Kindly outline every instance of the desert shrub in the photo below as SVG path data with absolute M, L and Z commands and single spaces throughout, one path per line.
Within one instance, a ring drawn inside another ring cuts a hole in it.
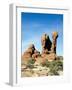
M 31 68 L 35 68 L 34 67 L 35 60 L 33 59 L 29 59 L 27 65 L 27 67 L 33 69 Z
M 34 64 L 35 63 L 35 59 L 32 59 L 32 58 L 28 60 L 28 64 Z
M 63 62 L 59 60 L 54 61 L 50 62 L 49 69 L 50 67 L 50 72 L 54 74 L 54 75 L 58 75 L 58 71 L 63 70 Z
M 59 60 L 54 61 L 50 62 L 49 66 L 52 70 L 54 68 L 58 71 L 59 70 L 63 70 L 63 62 Z
M 63 68 L 63 62 L 59 60 L 55 60 L 50 62 L 47 60 L 44 61 L 46 62 L 42 63 L 42 66 L 45 66 L 49 68 L 50 69 L 49 74 L 52 75 L 58 75 L 58 71 L 61 70 L 62 72 Z

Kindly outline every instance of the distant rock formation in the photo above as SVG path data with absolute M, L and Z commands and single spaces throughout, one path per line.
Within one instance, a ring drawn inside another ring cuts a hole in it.
M 52 32 L 52 43 L 48 35 L 47 34 L 43 34 L 41 38 L 42 49 L 42 53 L 40 55 L 40 52 L 36 50 L 34 44 L 31 44 L 27 50 L 26 50 L 22 56 L 22 60 L 29 60 L 31 58 L 35 59 L 36 61 L 38 57 L 42 58 L 42 60 L 45 59 L 43 60 L 47 59 L 49 61 L 56 60 L 57 54 L 56 56 L 56 51 L 57 43 L 58 33 L 56 32 Z

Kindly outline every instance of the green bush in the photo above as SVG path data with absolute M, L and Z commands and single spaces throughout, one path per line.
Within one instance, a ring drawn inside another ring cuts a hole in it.
M 62 71 L 63 69 L 63 62 L 59 60 L 57 60 L 50 63 L 50 73 L 51 71 L 54 75 L 58 75 L 58 71 Z
M 50 62 L 47 60 L 46 59 L 44 63 L 42 63 L 42 66 L 45 66 L 49 68 L 50 70 L 49 74 L 52 75 L 58 75 L 58 71 L 61 70 L 62 72 L 63 68 L 63 62 L 60 60 L 55 60 Z
M 29 59 L 28 62 L 28 64 L 34 64 L 35 63 L 35 59 Z
M 31 68 L 35 68 L 34 67 L 35 60 L 33 59 L 29 59 L 27 65 L 27 67 L 33 69 Z

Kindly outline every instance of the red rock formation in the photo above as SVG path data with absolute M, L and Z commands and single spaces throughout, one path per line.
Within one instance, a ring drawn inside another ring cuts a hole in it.
M 41 37 L 42 49 L 42 55 L 41 56 L 46 59 L 49 60 L 55 60 L 56 58 L 56 46 L 58 45 L 56 45 L 58 34 L 57 32 L 53 32 L 52 35 L 52 37 L 53 41 L 51 42 L 48 35 L 46 34 L 45 34 Z
M 31 58 L 35 59 L 36 61 L 39 56 L 41 60 L 42 57 L 42 61 L 44 58 L 44 61 L 47 60 L 49 61 L 57 59 L 56 58 L 56 49 L 57 45 L 56 42 L 57 44 L 58 33 L 57 32 L 53 32 L 52 35 L 52 40 L 53 38 L 52 43 L 48 35 L 46 34 L 42 35 L 41 40 L 42 47 L 42 51 L 41 55 L 40 52 L 36 50 L 34 44 L 31 44 L 28 48 L 24 53 L 22 56 L 22 60 L 29 60 Z
M 28 48 L 24 53 L 22 56 L 22 60 L 29 60 L 31 58 L 35 59 L 36 58 L 39 56 L 40 56 L 40 52 L 36 50 L 34 44 L 31 44 Z

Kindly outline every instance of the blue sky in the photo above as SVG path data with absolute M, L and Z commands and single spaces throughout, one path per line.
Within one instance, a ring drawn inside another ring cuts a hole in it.
M 30 44 L 34 44 L 37 50 L 39 50 L 41 52 L 42 51 L 41 40 L 41 36 L 45 33 L 47 33 L 50 37 L 51 42 L 52 40 L 52 33 L 53 31 L 57 31 L 59 35 L 58 39 L 57 40 L 57 55 L 63 55 L 63 15 L 61 14 L 48 14 L 40 13 L 42 14 L 38 13 L 26 13 L 22 12 L 21 15 L 21 31 L 22 37 L 21 35 L 22 43 L 22 53 L 27 49 Z

